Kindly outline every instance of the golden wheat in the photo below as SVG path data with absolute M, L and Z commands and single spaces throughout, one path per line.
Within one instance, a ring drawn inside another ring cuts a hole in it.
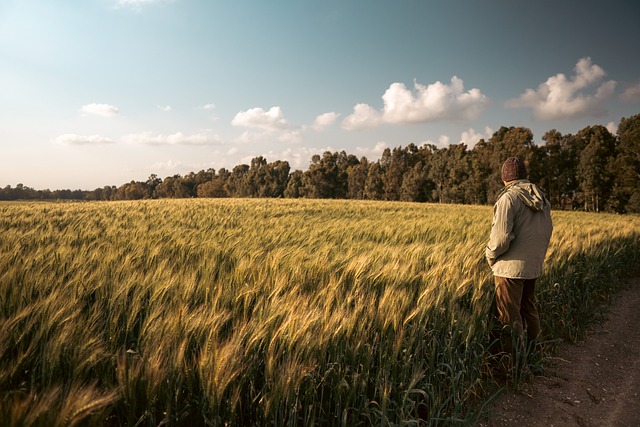
M 489 391 L 486 369 L 491 328 L 491 274 L 482 256 L 491 222 L 491 207 L 323 200 L 196 200 L 61 204 L 50 203 L 0 204 L 0 390 L 0 417 L 10 425 L 199 424 L 351 425 L 419 422 L 435 424 L 472 419 Z M 619 284 L 621 274 L 638 272 L 637 255 L 640 245 L 640 217 L 554 212 L 555 229 L 545 271 L 539 283 L 544 334 L 548 338 L 576 339 Z

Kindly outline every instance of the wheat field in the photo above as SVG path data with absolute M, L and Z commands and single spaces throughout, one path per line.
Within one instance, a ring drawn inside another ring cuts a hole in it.
M 459 425 L 474 420 L 497 387 L 490 374 L 490 331 L 496 326 L 492 316 L 492 276 L 483 256 L 492 216 L 491 207 L 355 201 L 263 199 L 194 199 L 80 203 L 0 203 L 0 417 L 7 426 L 145 425 Z M 553 211 L 555 229 L 543 275 L 537 285 L 545 340 L 577 339 L 628 275 L 639 272 L 640 217 Z

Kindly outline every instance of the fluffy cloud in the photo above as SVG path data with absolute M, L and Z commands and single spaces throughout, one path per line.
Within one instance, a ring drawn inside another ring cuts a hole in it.
M 441 135 L 438 139 L 438 141 L 427 140 L 423 141 L 420 145 L 424 145 L 427 144 L 436 146 L 438 148 L 447 148 L 450 144 L 450 137 L 447 135 Z
M 98 135 L 86 135 L 68 134 L 64 134 L 55 138 L 54 141 L 55 143 L 63 145 L 98 145 L 111 144 L 115 142 L 108 138 Z
M 640 103 L 640 83 L 634 85 L 627 88 L 620 96 L 620 101 L 631 104 L 632 103 Z
M 285 130 L 289 128 L 289 125 L 284 116 L 280 107 L 275 106 L 266 111 L 261 108 L 255 108 L 242 112 L 237 113 L 231 123 L 234 126 L 241 126 L 271 131 Z
M 119 111 L 117 107 L 107 104 L 92 103 L 82 106 L 80 111 L 85 115 L 94 115 L 106 117 L 113 117 L 119 115 Z
M 466 131 L 462 132 L 460 139 L 460 142 L 465 144 L 469 149 L 473 148 L 481 139 L 489 140 L 494 134 L 494 130 L 489 127 L 485 127 L 484 133 L 478 133 L 472 128 Z
M 438 140 L 438 142 L 434 144 L 440 148 L 445 148 L 449 146 L 450 144 L 450 137 L 447 135 L 441 135 Z
M 449 119 L 471 119 L 476 117 L 487 107 L 489 100 L 480 90 L 475 88 L 465 92 L 463 80 L 455 76 L 453 76 L 449 85 L 438 82 L 425 86 L 414 81 L 414 91 L 409 89 L 402 83 L 392 83 L 382 97 L 384 105 L 381 112 L 366 104 L 359 104 L 354 107 L 354 112 L 343 120 L 342 127 L 347 130 L 355 130 L 376 127 L 383 123 L 397 124 L 430 122 Z
M 355 153 L 358 157 L 362 157 L 362 156 L 366 157 L 369 161 L 374 161 L 380 158 L 384 151 L 388 147 L 387 143 L 383 142 L 379 142 L 373 147 L 361 147 L 359 146 L 355 148 Z
M 170 171 L 174 171 L 178 169 L 183 168 L 183 164 L 182 163 L 178 161 L 169 160 L 165 162 L 157 162 L 152 165 L 153 169 L 158 170 Z
M 157 146 L 164 145 L 175 145 L 198 146 L 217 145 L 222 143 L 221 139 L 217 136 L 208 131 L 203 131 L 203 132 L 187 135 L 180 132 L 168 135 L 163 135 L 161 134 L 155 135 L 150 132 L 145 132 L 134 134 L 130 134 L 123 137 L 122 139 L 125 143 L 151 145 Z
M 318 150 L 310 150 L 306 148 L 301 147 L 295 150 L 290 148 L 280 153 L 278 158 L 289 163 L 292 170 L 298 169 L 301 170 L 306 169 L 309 165 L 310 160 L 313 154 L 319 154 Z
M 169 105 L 162 106 L 160 105 L 156 107 L 163 112 L 170 112 L 172 111 L 172 107 Z
M 605 112 L 604 105 L 613 95 L 617 83 L 611 80 L 600 83 L 606 74 L 602 68 L 597 65 L 591 63 L 591 58 L 586 57 L 579 60 L 575 68 L 575 75 L 570 78 L 561 73 L 550 77 L 535 90 L 529 88 L 518 98 L 507 101 L 506 106 L 512 108 L 531 108 L 536 118 L 546 120 L 564 119 L 596 116 Z
M 216 105 L 212 103 L 208 104 L 206 104 L 201 107 L 202 109 L 207 110 L 212 110 L 216 108 Z
M 265 154 L 264 157 L 270 159 L 276 159 L 286 161 L 289 163 L 292 169 L 306 170 L 310 163 L 312 157 L 316 154 L 322 156 L 323 153 L 327 151 L 333 152 L 334 151 L 332 147 L 317 148 L 298 146 L 299 147 L 288 148 L 278 153 L 270 152 Z
M 312 127 L 317 131 L 321 131 L 329 127 L 334 124 L 340 114 L 333 112 L 328 112 L 317 116 Z
M 609 122 L 606 126 L 607 130 L 614 135 L 616 135 L 618 131 L 618 124 L 614 122 Z
M 278 140 L 285 143 L 299 144 L 304 141 L 301 130 L 297 129 L 288 130 L 283 132 L 278 136 Z
M 342 128 L 346 130 L 357 130 L 376 127 L 382 124 L 382 114 L 372 107 L 367 104 L 360 103 L 355 106 L 353 114 L 350 115 L 345 118 L 342 123 Z
M 266 132 L 262 132 L 244 131 L 240 135 L 235 141 L 236 143 L 243 144 L 250 144 L 262 142 L 266 141 L 266 135 L 271 135 Z
M 275 135 L 273 131 L 253 131 L 249 130 L 242 132 L 235 142 L 239 144 L 249 145 L 254 144 L 272 143 L 275 140 L 285 143 L 289 143 L 298 144 L 304 141 L 301 129 L 290 129 L 276 132 Z

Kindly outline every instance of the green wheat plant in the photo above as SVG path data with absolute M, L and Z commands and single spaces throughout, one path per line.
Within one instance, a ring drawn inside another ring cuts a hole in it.
M 491 207 L 327 200 L 232 199 L 220 200 L 190 199 L 128 202 L 0 204 L 0 419 L 9 426 L 141 425 L 454 425 L 472 421 L 495 388 L 489 371 L 493 289 L 491 273 L 483 257 L 492 215 Z M 638 272 L 637 254 L 640 249 L 640 217 L 554 212 L 555 230 L 539 291 L 544 333 L 547 339 L 577 339 L 628 275 Z

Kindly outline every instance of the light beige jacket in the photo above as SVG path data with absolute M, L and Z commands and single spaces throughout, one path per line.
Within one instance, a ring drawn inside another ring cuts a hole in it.
M 494 213 L 490 238 L 486 248 L 485 254 L 494 274 L 501 277 L 520 279 L 533 279 L 539 277 L 542 273 L 543 262 L 547 251 L 553 228 L 549 202 L 538 188 L 527 180 L 518 180 L 504 187 L 494 206 Z

